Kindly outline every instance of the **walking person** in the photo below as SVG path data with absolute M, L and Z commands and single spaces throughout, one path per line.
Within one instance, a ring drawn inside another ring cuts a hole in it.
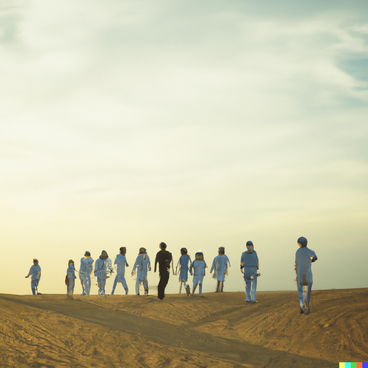
M 207 267 L 206 263 L 204 260 L 204 256 L 203 252 L 200 251 L 195 254 L 195 259 L 192 263 L 191 269 L 193 270 L 193 289 L 192 294 L 194 295 L 196 289 L 198 285 L 199 287 L 199 293 L 200 295 L 202 293 L 202 289 L 203 281 L 205 274 L 205 270 Z
M 90 295 L 91 282 L 91 278 L 90 276 L 92 272 L 93 268 L 93 263 L 94 261 L 89 251 L 86 251 L 83 258 L 81 258 L 80 265 L 79 276 L 81 283 L 83 292 L 82 293 L 83 296 L 88 295 Z
M 147 275 L 148 271 L 151 271 L 151 268 L 150 259 L 147 253 L 146 248 L 142 247 L 139 249 L 139 253 L 137 257 L 131 273 L 132 277 L 133 276 L 135 272 L 137 276 L 136 283 L 136 295 L 140 295 L 139 292 L 140 285 L 143 284 L 144 288 L 145 295 L 148 295 L 148 282 Z
M 110 277 L 110 276 L 113 271 L 110 258 L 109 258 L 107 253 L 104 249 L 101 253 L 100 257 L 96 260 L 95 265 L 95 269 L 94 273 L 97 278 L 97 281 L 99 289 L 99 295 L 105 295 L 105 291 L 106 279 Z M 108 274 L 109 271 L 109 276 Z
M 158 298 L 162 300 L 165 298 L 165 289 L 167 285 L 169 279 L 169 275 L 170 265 L 173 261 L 172 259 L 172 255 L 170 252 L 166 251 L 167 246 L 164 242 L 160 242 L 159 246 L 161 250 L 156 254 L 155 265 L 154 272 L 156 272 L 157 262 L 159 265 L 159 272 L 160 280 L 158 286 Z
M 66 277 L 65 282 L 67 286 L 67 297 L 73 299 L 73 295 L 75 284 L 75 278 L 76 280 L 75 271 L 74 260 L 69 260 L 68 264 L 67 273 Z
M 216 292 L 223 292 L 225 277 L 228 273 L 228 259 L 225 255 L 225 248 L 223 247 L 219 247 L 218 250 L 218 256 L 215 257 L 211 268 L 210 273 L 214 272 L 213 278 L 216 278 L 217 280 Z
M 33 259 L 33 264 L 30 269 L 28 275 L 24 277 L 27 278 L 32 275 L 31 280 L 31 286 L 32 294 L 35 295 L 40 295 L 40 293 L 38 291 L 38 287 L 41 275 L 41 267 L 39 266 L 39 262 L 37 258 Z
M 247 241 L 246 245 L 247 251 L 243 252 L 241 257 L 240 266 L 241 271 L 245 275 L 243 275 L 246 286 L 246 302 L 251 302 L 256 303 L 256 296 L 257 278 L 258 276 L 257 271 L 259 268 L 259 262 L 257 254 L 254 250 L 254 246 L 252 241 Z
M 308 240 L 304 237 L 300 237 L 297 241 L 299 248 L 296 252 L 295 259 L 295 263 L 296 279 L 298 291 L 300 307 L 300 313 L 307 315 L 310 313 L 310 298 L 313 281 L 313 276 L 311 268 L 311 263 L 316 261 L 317 259 L 316 253 L 307 247 Z M 307 288 L 305 294 L 303 292 L 303 288 Z
M 190 294 L 190 287 L 188 283 L 187 285 L 188 277 L 188 271 L 192 276 L 192 272 L 191 268 L 192 264 L 190 257 L 187 253 L 187 249 L 185 248 L 181 248 L 180 253 L 181 251 L 181 257 L 180 257 L 177 265 L 177 269 L 179 265 L 179 279 L 180 285 L 179 290 L 179 294 L 181 294 L 181 291 L 183 284 L 186 291 L 188 297 Z
M 125 294 L 128 295 L 128 287 L 125 278 L 125 267 L 129 267 L 125 256 L 126 254 L 126 247 L 122 247 L 120 248 L 120 252 L 116 257 L 114 262 L 114 266 L 115 264 L 117 268 L 117 274 L 115 278 L 111 294 L 113 296 L 118 282 L 120 282 L 125 290 Z

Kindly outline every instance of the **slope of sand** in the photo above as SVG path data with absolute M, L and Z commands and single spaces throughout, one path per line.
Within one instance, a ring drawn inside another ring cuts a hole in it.
M 245 293 L 203 294 L 188 298 L 184 295 L 168 295 L 162 302 L 154 296 L 93 296 L 87 297 L 75 296 L 73 301 L 62 295 L 21 296 L 0 294 L 0 367 L 207 367 L 336 367 L 339 361 L 368 361 L 368 289 L 312 291 L 312 312 L 309 316 L 299 315 L 297 292 L 257 292 L 258 304 L 245 303 Z

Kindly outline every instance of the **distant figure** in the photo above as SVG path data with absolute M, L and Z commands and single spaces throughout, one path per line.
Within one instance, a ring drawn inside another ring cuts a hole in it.
M 27 278 L 31 275 L 32 275 L 31 280 L 31 287 L 33 295 L 38 295 L 41 293 L 38 293 L 38 287 L 41 275 L 41 268 L 38 263 L 38 261 L 35 257 L 35 259 L 33 259 L 33 267 L 32 265 L 27 276 L 24 277 Z
M 246 302 L 251 302 L 256 303 L 256 296 L 257 278 L 258 276 L 257 271 L 259 268 L 259 262 L 257 254 L 254 250 L 254 246 L 252 241 L 247 241 L 246 245 L 247 251 L 243 252 L 241 257 L 240 266 L 241 272 L 245 273 L 244 274 L 244 279 L 246 286 Z
M 184 285 L 184 288 L 186 291 L 188 297 L 190 294 L 190 287 L 188 283 L 187 285 L 188 277 L 188 270 L 192 276 L 191 265 L 192 263 L 190 257 L 187 253 L 187 249 L 185 248 L 181 248 L 180 253 L 181 251 L 181 256 L 179 259 L 177 267 L 179 266 L 179 281 L 180 283 L 179 294 L 181 294 L 182 285 Z
M 103 250 L 99 258 L 96 260 L 94 273 L 97 278 L 97 281 L 99 289 L 99 295 L 105 295 L 105 291 L 106 279 L 110 277 L 110 276 L 113 271 L 110 258 L 108 256 L 107 251 Z M 109 271 L 109 275 L 107 274 Z
M 92 272 L 93 268 L 93 263 L 94 261 L 89 251 L 86 251 L 83 258 L 81 258 L 80 265 L 79 276 L 81 283 L 83 291 L 82 295 L 84 296 L 86 295 L 90 295 L 91 282 L 91 278 L 90 276 Z
M 160 242 L 159 246 L 161 250 L 156 254 L 155 265 L 154 272 L 156 272 L 157 262 L 159 265 L 159 270 L 160 280 L 158 286 L 158 298 L 162 300 L 165 298 L 165 289 L 167 285 L 169 278 L 170 263 L 172 263 L 172 255 L 170 252 L 166 251 L 167 246 L 164 242 Z
M 217 278 L 217 283 L 216 292 L 223 292 L 225 277 L 228 273 L 228 259 L 225 255 L 225 248 L 223 247 L 219 247 L 218 252 L 218 256 L 215 257 L 211 268 L 210 273 L 214 272 L 213 278 Z
M 141 283 L 143 283 L 145 294 L 146 295 L 148 295 L 148 284 L 147 275 L 148 271 L 151 271 L 151 266 L 149 257 L 147 253 L 146 248 L 142 247 L 139 249 L 139 253 L 137 257 L 131 273 L 132 277 L 136 272 L 137 277 L 136 282 L 136 295 L 140 295 L 139 290 Z
M 192 263 L 191 269 L 193 270 L 193 296 L 194 294 L 196 289 L 199 284 L 199 294 L 203 293 L 202 292 L 203 279 L 205 275 L 205 270 L 207 267 L 205 260 L 204 262 L 204 257 L 203 253 L 200 251 L 195 254 L 195 259 Z
M 73 298 L 73 294 L 75 285 L 75 278 L 76 280 L 75 271 L 74 261 L 69 259 L 68 265 L 66 279 L 65 281 L 67 286 L 67 297 L 72 298 Z
M 307 315 L 310 313 L 310 298 L 311 290 L 313 282 L 313 277 L 311 269 L 311 263 L 316 261 L 317 259 L 316 253 L 307 247 L 307 239 L 304 237 L 300 237 L 297 241 L 299 248 L 296 253 L 295 258 L 295 263 L 296 279 L 298 290 L 300 305 L 300 313 Z M 303 295 L 303 287 L 305 287 L 307 292 Z
M 117 267 L 117 274 L 115 278 L 111 294 L 112 296 L 114 293 L 118 282 L 120 282 L 125 289 L 125 293 L 127 296 L 128 292 L 128 287 L 125 278 L 125 267 L 129 267 L 125 256 L 126 254 L 126 247 L 121 247 L 120 250 L 120 254 L 117 255 L 115 259 L 114 263 Z

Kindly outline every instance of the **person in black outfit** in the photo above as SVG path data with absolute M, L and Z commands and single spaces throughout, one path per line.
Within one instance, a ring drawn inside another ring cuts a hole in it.
M 163 242 L 161 242 L 159 246 L 161 250 L 156 254 L 155 265 L 154 272 L 156 272 L 157 263 L 159 263 L 159 268 L 160 280 L 158 286 L 158 297 L 162 300 L 165 296 L 165 289 L 168 282 L 169 278 L 170 263 L 172 262 L 172 254 L 166 250 L 167 245 Z

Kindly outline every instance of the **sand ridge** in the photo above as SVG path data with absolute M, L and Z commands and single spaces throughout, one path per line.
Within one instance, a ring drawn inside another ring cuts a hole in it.
M 65 295 L 45 295 L 35 296 L 0 295 L 0 348 L 1 352 L 0 363 L 1 367 L 121 367 L 125 366 L 146 367 L 303 367 L 334 367 L 338 361 L 368 361 L 368 339 L 364 336 L 368 326 L 368 289 L 312 291 L 312 312 L 309 317 L 298 314 L 297 292 L 257 292 L 258 304 L 245 303 L 244 293 L 208 293 L 188 298 L 183 295 L 169 295 L 161 302 L 156 296 L 75 296 L 73 300 L 67 299 Z

